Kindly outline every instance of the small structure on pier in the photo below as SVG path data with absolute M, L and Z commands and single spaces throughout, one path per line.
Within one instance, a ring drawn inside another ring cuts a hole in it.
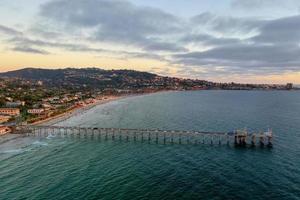
M 247 138 L 250 138 L 251 143 L 250 141 L 252 147 L 256 146 L 256 139 L 258 136 L 259 140 L 259 144 L 262 148 L 263 147 L 266 145 L 268 147 L 273 147 L 272 141 L 273 137 L 273 133 L 271 129 L 268 129 L 268 131 L 259 133 L 258 134 L 252 133 L 247 133 L 249 132 L 245 129 L 243 130 L 239 130 L 232 132 L 231 131 L 231 135 L 234 135 L 234 142 L 235 146 L 242 147 L 243 147 L 247 146 L 247 142 L 249 139 Z
M 235 134 L 234 138 L 235 136 L 234 144 L 237 146 L 246 146 L 247 144 L 246 139 L 247 141 L 248 132 L 245 130 L 237 130 L 235 133 Z

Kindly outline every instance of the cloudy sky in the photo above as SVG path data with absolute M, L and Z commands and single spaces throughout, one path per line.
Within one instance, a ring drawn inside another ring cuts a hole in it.
M 233 81 L 241 82 L 284 83 L 289 82 L 300 83 L 300 0 L 222 0 L 218 1 L 204 0 L 93 0 L 0 0 L 0 71 L 4 71 L 28 67 L 60 68 L 65 67 L 100 67 L 106 69 L 132 69 L 152 72 L 164 75 L 195 78 L 226 82 Z

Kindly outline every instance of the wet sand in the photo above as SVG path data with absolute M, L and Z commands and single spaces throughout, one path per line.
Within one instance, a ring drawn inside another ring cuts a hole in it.
M 0 145 L 7 142 L 14 140 L 21 137 L 24 137 L 24 135 L 20 134 L 8 134 L 0 136 Z

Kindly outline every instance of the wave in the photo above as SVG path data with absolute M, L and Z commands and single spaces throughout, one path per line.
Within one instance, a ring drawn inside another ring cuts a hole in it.
M 47 139 L 51 139 L 57 137 L 54 135 L 50 134 L 45 138 Z
M 44 146 L 48 146 L 48 143 L 39 141 L 36 141 L 32 143 L 33 145 Z
M 25 150 L 23 149 L 10 149 L 12 150 L 7 150 L 0 152 L 0 154 L 19 154 L 25 152 Z

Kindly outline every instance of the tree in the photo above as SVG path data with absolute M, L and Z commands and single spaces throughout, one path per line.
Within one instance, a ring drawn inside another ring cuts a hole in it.
M 0 107 L 3 107 L 6 103 L 5 99 L 4 98 L 0 98 Z

